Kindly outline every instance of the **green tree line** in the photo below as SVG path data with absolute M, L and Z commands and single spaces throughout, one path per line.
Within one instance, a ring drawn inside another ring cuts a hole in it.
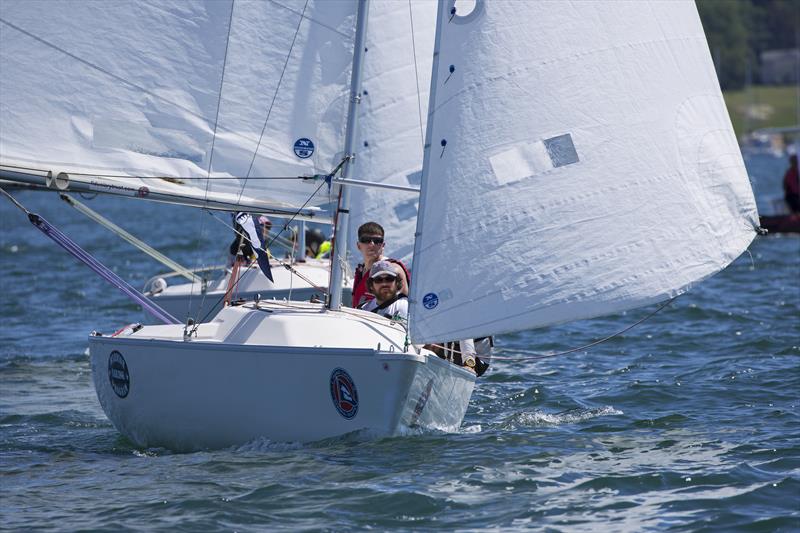
M 797 48 L 800 44 L 800 0 L 695 0 L 702 21 L 711 52 L 723 90 L 731 90 L 740 89 L 748 84 L 758 84 L 760 80 L 760 53 L 767 50 Z

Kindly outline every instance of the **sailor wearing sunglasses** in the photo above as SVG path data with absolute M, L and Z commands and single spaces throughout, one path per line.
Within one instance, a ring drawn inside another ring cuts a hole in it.
M 361 307 L 364 303 L 374 298 L 367 284 L 372 266 L 377 262 L 383 260 L 388 261 L 392 264 L 401 284 L 400 293 L 407 296 L 410 277 L 408 270 L 402 262 L 396 259 L 388 258 L 383 255 L 385 243 L 383 227 L 374 222 L 367 222 L 359 227 L 357 247 L 363 257 L 363 262 L 357 266 L 354 278 L 352 307 Z
M 408 301 L 406 295 L 400 293 L 402 284 L 398 273 L 394 264 L 384 259 L 373 264 L 370 270 L 370 274 L 367 280 L 367 287 L 374 297 L 361 306 L 363 310 L 370 311 L 393 320 L 407 321 L 408 313 Z

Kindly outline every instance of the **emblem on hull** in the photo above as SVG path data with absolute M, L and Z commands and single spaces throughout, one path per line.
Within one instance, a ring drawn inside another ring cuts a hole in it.
M 121 353 L 115 350 L 110 353 L 109 357 L 108 366 L 109 380 L 112 388 L 117 396 L 124 399 L 129 393 L 130 385 L 128 368 L 125 360 Z
M 337 368 L 332 371 L 330 382 L 330 388 L 331 398 L 334 406 L 341 416 L 347 419 L 351 419 L 356 416 L 358 409 L 358 396 L 355 384 L 349 374 L 343 368 Z

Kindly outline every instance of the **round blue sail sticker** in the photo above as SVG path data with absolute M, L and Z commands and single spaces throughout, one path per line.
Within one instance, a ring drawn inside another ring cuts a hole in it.
M 439 300 L 438 296 L 434 293 L 427 293 L 423 298 L 423 306 L 427 309 L 433 309 L 438 306 Z
M 295 142 L 294 147 L 294 152 L 296 156 L 303 159 L 308 158 L 312 156 L 314 152 L 314 143 L 310 139 L 306 138 L 300 138 Z
M 118 397 L 124 398 L 128 395 L 130 387 L 130 381 L 128 368 L 125 360 L 121 353 L 115 350 L 110 353 L 108 363 L 108 370 L 110 383 L 113 390 Z
M 351 419 L 356 416 L 358 409 L 358 394 L 354 382 L 348 373 L 343 368 L 335 368 L 331 374 L 330 383 L 330 392 L 332 401 L 339 414 L 346 419 Z

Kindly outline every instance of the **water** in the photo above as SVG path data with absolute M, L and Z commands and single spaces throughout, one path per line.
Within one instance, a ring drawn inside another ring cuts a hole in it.
M 490 528 L 563 530 L 800 531 L 800 237 L 758 238 L 744 257 L 638 327 L 591 350 L 548 359 L 497 362 L 478 386 L 459 434 L 428 432 L 386 439 L 355 435 L 307 445 L 255 441 L 233 449 L 185 454 L 136 447 L 116 432 L 100 409 L 91 382 L 86 336 L 93 329 L 108 332 L 139 318 L 139 311 L 40 234 L 5 200 L 0 205 L 0 290 L 4 294 L 0 325 L 0 528 L 12 530 L 267 530 L 372 529 L 438 530 Z M 219 263 L 231 232 L 205 213 L 175 208 L 174 228 L 167 226 L 165 208 L 139 201 L 106 199 L 87 203 L 188 266 Z M 25 192 L 17 197 L 56 225 L 137 287 L 161 268 L 49 194 Z M 510 357 L 573 348 L 620 330 L 646 315 L 651 309 L 559 327 L 502 336 L 498 341 L 500 355 Z M 751 170 L 757 181 L 771 163 L 780 172 L 783 163 L 764 161 Z M 201 257 L 196 250 L 220 250 Z

